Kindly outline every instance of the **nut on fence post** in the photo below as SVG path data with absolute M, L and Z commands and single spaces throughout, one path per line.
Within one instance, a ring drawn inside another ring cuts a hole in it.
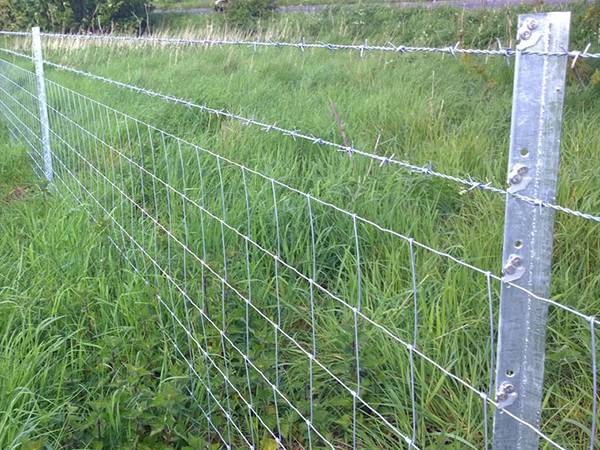
M 44 69 L 40 31 L 40 27 L 32 27 L 32 51 L 36 77 L 37 93 L 39 112 L 39 116 L 41 132 L 42 151 L 44 166 L 44 175 L 47 181 L 51 183 L 53 179 L 52 156 L 50 141 L 50 128 L 48 115 L 46 91 L 45 86 Z
M 562 52 L 569 47 L 570 12 L 519 15 L 517 56 L 516 54 L 508 176 L 508 194 L 506 200 L 503 257 L 503 281 L 501 290 L 497 355 L 495 401 L 499 406 L 494 413 L 493 450 L 532 450 L 538 448 L 541 407 L 543 388 L 547 311 L 547 304 L 528 295 L 514 285 L 519 286 L 541 297 L 547 297 L 549 292 L 553 241 L 554 211 L 514 197 L 519 195 L 554 203 L 558 175 L 562 114 L 565 86 L 567 56 L 540 55 L 535 53 Z

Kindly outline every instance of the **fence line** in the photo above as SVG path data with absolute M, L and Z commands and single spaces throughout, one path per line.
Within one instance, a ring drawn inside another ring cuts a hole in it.
M 274 123 L 267 123 L 233 113 L 223 109 L 216 109 L 203 104 L 199 104 L 170 95 L 164 94 L 148 89 L 115 80 L 61 64 L 44 60 L 45 65 L 100 81 L 126 89 L 176 104 L 198 109 L 207 113 L 235 120 L 247 125 L 258 126 L 263 132 L 276 131 L 283 135 L 295 139 L 302 139 L 316 145 L 330 147 L 347 154 L 352 155 L 356 154 L 377 161 L 381 165 L 392 164 L 410 172 L 433 177 L 465 186 L 467 191 L 480 190 L 511 197 L 537 207 L 547 208 L 583 219 L 600 223 L 600 216 L 587 212 L 572 209 L 554 203 L 520 194 L 495 186 L 488 182 L 477 181 L 470 176 L 466 179 L 433 170 L 431 166 L 420 166 L 396 159 L 392 156 L 383 156 L 350 146 L 340 144 L 309 134 L 302 133 L 296 129 L 289 129 L 281 127 Z M 0 48 L 0 51 L 18 57 L 30 58 L 30 56 L 8 49 Z
M 142 44 L 162 44 L 180 46 L 234 46 L 251 47 L 255 50 L 264 47 L 287 48 L 298 49 L 302 51 L 313 49 L 319 49 L 331 51 L 357 51 L 362 55 L 366 52 L 388 52 L 401 54 L 410 53 L 431 53 L 454 55 L 469 55 L 513 57 L 520 53 L 541 56 L 550 56 L 557 57 L 566 56 L 576 59 L 600 59 L 600 53 L 592 53 L 588 51 L 591 45 L 587 45 L 583 51 L 576 50 L 555 52 L 526 50 L 507 48 L 492 49 L 460 48 L 460 42 L 453 45 L 444 47 L 422 47 L 407 45 L 395 45 L 391 43 L 384 45 L 354 44 L 292 42 L 287 42 L 234 39 L 197 39 L 149 36 L 132 36 L 103 34 L 76 34 L 54 33 L 41 33 L 42 37 L 57 39 L 69 39 L 90 41 L 119 42 Z M 0 31 L 0 35 L 30 37 L 30 32 L 20 32 Z
M 504 408 L 497 402 L 490 398 L 488 394 L 479 390 L 469 383 L 454 374 L 432 359 L 417 348 L 412 344 L 400 338 L 389 330 L 362 313 L 356 308 L 346 302 L 317 283 L 312 279 L 307 277 L 288 264 L 277 256 L 264 249 L 258 244 L 232 227 L 221 219 L 206 209 L 194 203 L 193 200 L 187 199 L 183 194 L 179 193 L 182 198 L 186 198 L 190 204 L 194 205 L 207 216 L 240 235 L 242 238 L 251 243 L 268 255 L 283 265 L 294 271 L 313 286 L 327 294 L 343 306 L 353 311 L 354 315 L 364 320 L 380 330 L 396 342 L 405 347 L 408 352 L 416 354 L 430 364 L 440 371 L 446 376 L 478 395 L 483 401 L 502 411 L 510 417 L 533 431 L 557 449 L 565 450 L 566 449 L 547 436 L 540 432 L 537 428 L 521 419 L 509 411 Z M 221 275 L 175 236 L 150 213 L 141 205 L 140 205 L 118 186 L 107 177 L 91 162 L 66 141 L 66 140 L 55 131 L 51 130 L 52 134 L 61 142 L 68 147 L 71 152 L 79 158 L 95 172 L 115 189 L 129 202 L 136 208 L 140 210 L 142 214 L 148 217 L 156 226 L 162 230 L 187 253 L 196 259 L 198 263 L 202 264 L 210 273 L 223 283 L 262 318 L 276 330 L 293 343 L 302 352 L 323 370 L 328 373 L 332 379 L 344 387 L 348 392 L 354 398 L 368 408 L 390 427 L 395 428 L 391 423 L 366 401 L 362 399 L 358 393 L 348 386 L 334 374 L 322 363 L 309 352 L 304 347 L 277 324 L 254 305 L 237 289 L 232 285 Z M 113 222 L 127 238 L 147 257 L 166 278 L 180 293 L 188 302 L 194 306 L 203 317 L 205 321 L 209 322 L 228 344 L 240 352 L 246 363 L 250 365 L 253 369 L 257 370 L 253 364 L 241 350 L 228 338 L 223 329 L 219 328 L 189 296 L 185 289 L 178 285 L 169 272 L 158 264 L 153 258 L 121 224 Z M 114 221 L 114 214 L 111 210 L 106 208 L 78 179 L 77 175 L 72 172 L 67 166 L 64 160 L 53 151 L 53 157 L 75 182 L 80 185 L 103 212 Z M 130 164 L 135 166 L 165 185 L 168 188 L 173 188 L 168 183 L 143 168 L 135 161 L 126 157 L 120 152 L 104 143 L 111 150 L 121 155 Z M 89 130 L 85 130 L 81 126 L 71 119 L 59 113 L 57 109 L 51 108 L 54 113 L 57 113 L 65 120 L 90 135 Z M 23 121 L 17 118 L 5 102 L 0 99 L 0 104 L 25 128 L 32 132 Z M 409 444 L 410 448 L 418 449 L 411 438 L 397 430 L 394 431 Z M 222 157 L 211 152 L 194 145 L 195 149 L 202 152 L 210 154 L 218 160 L 229 161 Z M 412 238 L 403 237 L 403 239 L 407 239 L 411 246 L 414 245 L 429 249 L 426 245 L 413 240 Z M 501 280 L 502 279 L 488 272 L 475 268 L 489 279 Z M 319 435 L 318 431 L 310 421 L 302 416 L 298 411 L 296 411 L 313 431 Z M 68 89 L 54 82 L 47 80 L 48 83 L 55 88 Z M 328 205 L 330 205 L 320 200 L 304 193 L 302 194 L 315 201 Z M 16 104 L 17 100 L 0 87 L 1 90 Z M 94 100 L 79 94 L 78 95 L 91 102 L 105 106 Z M 206 353 L 199 348 L 213 366 L 214 363 Z M 26 108 L 22 108 L 29 114 L 35 117 L 34 113 Z M 278 391 L 274 384 L 273 389 L 285 399 L 285 396 Z M 57 177 L 62 183 L 68 186 L 68 183 L 60 177 Z M 367 219 L 360 218 L 352 213 L 348 213 L 359 219 L 369 222 Z M 562 307 L 564 306 L 546 299 L 556 306 Z M 228 377 L 224 374 L 222 375 L 227 383 L 229 383 Z M 249 172 L 254 172 L 250 169 L 240 165 L 245 170 Z M 171 311 L 168 305 L 161 299 L 164 306 Z M 468 266 L 468 263 L 457 260 L 455 261 Z M 414 259 L 411 258 L 411 265 L 414 269 Z M 335 448 L 333 444 L 329 443 L 330 448 Z M 244 434 L 234 425 L 242 436 Z M 185 332 L 189 332 L 182 323 Z M 214 396 L 211 391 L 211 396 L 218 403 Z M 0 75 L 1 78 L 6 79 L 5 75 Z M 226 412 L 220 404 L 219 408 Z M 434 251 L 439 254 L 443 254 L 442 252 Z M 290 402 L 290 407 L 295 408 Z M 230 448 L 226 441 L 223 442 Z M 127 116 L 132 120 L 138 120 Z M 145 125 L 141 121 L 137 121 L 141 124 Z M 197 346 L 201 344 L 196 341 Z M 112 110 L 112 108 L 106 107 L 107 109 Z M 514 287 L 521 287 L 515 284 Z M 487 292 L 491 295 L 491 290 Z M 232 389 L 237 389 L 233 385 Z M 162 131 L 154 129 L 162 133 Z M 451 260 L 455 260 L 453 256 Z M 241 398 L 242 395 L 238 393 Z
M 427 406 L 419 402 L 434 371 L 482 403 L 483 447 L 489 448 L 489 405 L 537 435 L 553 448 L 566 449 L 536 424 L 522 419 L 493 393 L 495 327 L 492 281 L 520 290 L 531 300 L 554 306 L 589 325 L 592 397 L 589 445 L 593 450 L 597 425 L 597 364 L 595 328 L 600 321 L 572 307 L 534 293 L 515 282 L 470 263 L 258 171 L 189 142 L 51 80 L 46 81 L 56 178 L 95 221 L 107 218 L 114 235 L 107 236 L 128 263 L 155 290 L 160 310 L 165 309 L 174 331 L 164 333 L 201 387 L 187 388 L 206 420 L 209 444 L 212 431 L 228 450 L 242 445 L 258 449 L 261 428 L 275 441 L 277 448 L 286 448 L 282 424 L 291 413 L 305 425 L 308 448 L 347 446 L 318 417 L 335 399 L 321 390 L 329 383 L 352 401 L 347 406 L 352 449 L 369 447 L 363 430 L 377 428 L 388 446 L 403 444 L 412 449 L 433 430 L 427 424 Z M 488 317 L 489 367 L 483 367 L 486 388 L 478 388 L 477 374 L 459 374 L 442 351 L 443 344 L 433 345 L 423 335 L 421 288 L 427 277 L 419 273 L 417 249 L 474 274 L 485 282 L 484 295 Z M 413 172 L 492 192 L 596 222 L 600 217 L 473 181 L 467 180 L 329 141 L 100 76 L 45 60 L 48 66 L 228 118 L 348 153 L 395 165 Z M 34 163 L 41 172 L 39 144 L 43 140 L 38 129 L 41 120 L 33 72 L 0 58 L 0 110 L 14 136 L 19 135 L 30 148 Z M 378 237 L 400 242 L 408 286 L 407 317 L 378 317 L 368 243 Z M 390 344 L 394 358 L 406 358 L 406 392 L 407 406 L 388 406 L 390 394 L 363 372 L 374 364 L 364 355 L 367 343 L 371 352 Z M 331 327 L 337 331 L 346 322 L 350 344 L 340 363 L 327 354 L 333 344 L 322 337 Z M 343 249 L 337 281 L 323 278 L 330 268 L 324 258 L 331 249 L 318 247 L 324 242 Z M 292 391 L 284 380 L 301 365 L 308 373 L 308 394 Z M 272 332 L 273 355 L 265 359 L 250 342 L 270 343 Z M 535 55 L 592 57 L 584 52 L 523 52 Z M 329 219 L 339 227 L 339 237 L 324 225 Z M 244 207 L 238 212 L 227 205 L 237 198 Z M 7 48 L 0 51 L 26 59 L 31 57 Z M 236 320 L 243 322 L 243 329 L 235 331 Z M 340 45 L 332 50 L 358 48 Z M 332 310 L 333 325 L 326 320 Z M 454 47 L 453 53 L 468 52 Z M 406 321 L 406 332 L 398 319 Z

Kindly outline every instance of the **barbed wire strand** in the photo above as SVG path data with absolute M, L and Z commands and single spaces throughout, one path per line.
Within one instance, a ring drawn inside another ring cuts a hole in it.
M 302 50 L 319 49 L 331 51 L 339 51 L 343 50 L 359 52 L 361 56 L 366 52 L 389 52 L 402 54 L 409 53 L 429 53 L 448 54 L 454 56 L 461 54 L 470 55 L 513 57 L 520 53 L 530 55 L 560 57 L 566 56 L 576 59 L 600 59 L 600 53 L 589 53 L 589 43 L 583 51 L 575 50 L 550 52 L 546 51 L 523 50 L 508 48 L 491 49 L 461 48 L 458 43 L 444 47 L 426 47 L 406 45 L 395 45 L 391 43 L 384 45 L 352 44 L 320 43 L 322 42 L 308 43 L 303 41 L 299 42 L 286 42 L 266 40 L 222 39 L 197 39 L 166 37 L 87 34 L 40 33 L 42 37 L 50 38 L 133 43 L 140 44 L 157 44 L 181 46 L 237 46 L 250 47 L 255 50 L 260 47 L 290 48 Z M 30 37 L 31 32 L 22 32 L 0 31 L 0 35 Z

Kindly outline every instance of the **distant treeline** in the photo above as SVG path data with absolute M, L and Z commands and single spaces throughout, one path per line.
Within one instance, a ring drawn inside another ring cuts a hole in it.
M 146 28 L 148 15 L 151 9 L 150 0 L 0 0 L 0 29 L 24 29 L 33 25 L 38 25 L 46 30 L 65 31 L 84 31 L 107 32 L 119 29 L 142 33 Z

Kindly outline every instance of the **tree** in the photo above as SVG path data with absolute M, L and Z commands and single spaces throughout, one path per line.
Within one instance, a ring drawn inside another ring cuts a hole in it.
M 135 30 L 142 33 L 145 28 L 148 13 L 151 8 L 147 3 L 148 0 L 0 0 L 0 27 L 7 29 L 24 29 L 34 25 L 38 25 L 45 30 L 66 31 L 89 31 L 110 32 L 116 29 Z

